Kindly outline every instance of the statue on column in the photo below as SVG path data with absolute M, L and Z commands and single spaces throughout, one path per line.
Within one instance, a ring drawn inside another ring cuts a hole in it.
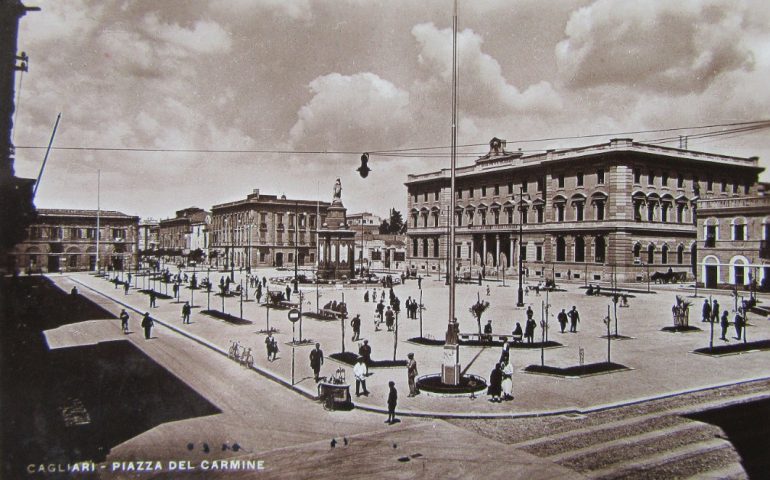
M 337 178 L 334 188 L 333 195 L 333 200 L 340 200 L 341 202 L 341 195 L 342 189 L 341 182 L 339 178 Z

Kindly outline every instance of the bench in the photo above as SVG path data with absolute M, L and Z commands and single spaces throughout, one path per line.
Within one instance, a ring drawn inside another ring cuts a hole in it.
M 498 342 L 502 342 L 504 337 L 508 341 L 512 341 L 515 343 L 521 343 L 522 339 L 521 336 L 514 336 L 510 334 L 489 334 L 467 333 L 459 333 L 459 339 L 465 341 L 476 341 L 480 342 L 484 341 L 491 342 L 497 341 Z
M 326 318 L 334 318 L 338 319 L 345 318 L 344 313 L 329 309 L 321 309 L 320 312 L 321 315 Z
M 298 309 L 300 308 L 300 304 L 298 302 L 294 302 L 283 300 L 279 302 L 280 306 L 287 309 Z

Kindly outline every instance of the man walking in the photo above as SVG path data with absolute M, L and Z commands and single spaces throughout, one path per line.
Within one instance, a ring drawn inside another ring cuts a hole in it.
M 742 331 L 744 324 L 744 318 L 741 314 L 740 308 L 736 313 L 734 319 L 734 326 L 736 333 L 736 339 L 739 340 L 742 338 Z
M 128 334 L 128 326 L 129 316 L 125 309 L 122 309 L 121 314 L 120 312 L 121 326 L 122 330 L 124 334 Z
M 394 321 L 394 313 L 390 306 L 388 306 L 386 311 L 385 314 L 385 320 L 388 331 L 393 331 Z
M 125 282 L 124 285 L 124 295 L 128 295 L 130 286 L 130 284 L 129 282 Z
M 151 332 L 154 322 L 147 311 L 144 315 L 141 325 L 144 329 L 145 339 L 151 339 Z
M 287 302 L 290 301 L 291 297 L 291 287 L 288 285 L 287 284 L 285 291 L 286 296 L 286 300 Z
M 719 305 L 718 301 L 714 298 L 713 303 L 711 310 L 711 322 L 716 322 L 720 319 L 719 312 Z
M 417 364 L 413 353 L 408 353 L 407 371 L 408 375 L 408 383 L 410 392 L 408 396 L 413 397 L 419 393 L 416 386 L 416 376 L 418 375 Z
M 183 325 L 184 324 L 190 324 L 190 320 L 191 308 L 189 302 L 185 302 L 185 303 L 182 308 Z
M 315 382 L 319 382 L 320 369 L 324 361 L 322 349 L 321 351 L 320 347 L 320 343 L 316 343 L 315 349 L 311 351 L 309 356 L 311 367 L 314 373 L 314 378 Z
M 356 396 L 360 396 L 362 394 L 368 397 L 369 393 L 366 386 L 366 374 L 367 368 L 362 357 L 359 356 L 354 366 L 353 371 L 356 381 Z M 361 393 L 361 388 L 363 389 L 363 393 Z
M 363 360 L 363 361 L 366 366 L 366 373 L 368 376 L 368 368 L 370 364 L 371 360 L 371 347 L 368 343 L 368 340 L 364 340 L 363 344 L 359 348 L 359 355 Z
M 570 333 L 577 333 L 577 325 L 580 319 L 579 314 L 575 306 L 574 305 L 569 313 L 567 314 L 569 318 L 570 322 Z
M 359 340 L 360 336 L 361 319 L 359 314 L 357 314 L 351 321 L 351 325 L 353 332 L 353 334 L 352 341 L 356 341 Z
M 702 309 L 702 322 L 709 322 L 711 319 L 711 306 L 708 300 L 709 299 L 704 299 L 704 303 Z
M 157 307 L 156 302 L 156 294 L 154 290 L 150 290 L 149 294 L 150 306 L 151 308 L 155 308 Z
M 560 313 L 558 314 L 557 318 L 560 325 L 561 331 L 561 333 L 564 333 L 568 320 L 567 314 L 565 313 L 565 309 L 562 309 Z
M 395 382 L 389 380 L 389 392 L 387 404 L 388 406 L 388 419 L 385 423 L 392 424 L 396 422 L 395 414 L 395 410 L 397 405 L 397 391 L 395 387 Z
M 721 327 L 721 339 L 725 341 L 729 341 L 726 337 L 727 331 L 729 327 L 728 311 L 724 311 L 722 316 L 720 325 Z
M 267 350 L 267 357 L 268 361 L 272 361 L 276 359 L 276 356 L 278 352 L 278 345 L 276 339 L 272 336 L 272 332 L 268 332 L 268 336 L 266 337 L 265 342 Z

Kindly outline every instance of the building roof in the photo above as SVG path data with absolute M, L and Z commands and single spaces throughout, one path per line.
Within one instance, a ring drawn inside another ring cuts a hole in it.
M 758 214 L 765 215 L 770 214 L 770 196 L 763 196 L 722 198 L 700 199 L 697 204 L 698 218 L 702 218 L 712 215 L 727 214 L 731 215 L 744 214 Z
M 99 218 L 118 218 L 139 220 L 139 216 L 132 216 L 121 212 L 109 210 L 95 210 L 73 209 L 37 209 L 38 217 L 47 216 L 52 217 L 56 216 L 61 217 L 96 217 L 98 212 Z
M 615 138 L 606 143 L 558 150 L 548 150 L 543 153 L 525 155 L 521 152 L 506 152 L 500 145 L 490 146 L 490 152 L 476 160 L 474 164 L 456 168 L 455 173 L 457 178 L 487 175 L 491 172 L 505 171 L 523 168 L 541 168 L 547 164 L 557 164 L 578 159 L 590 159 L 605 155 L 621 153 L 644 155 L 661 158 L 683 160 L 711 164 L 736 167 L 756 173 L 765 170 L 758 165 L 758 157 L 740 157 L 709 153 L 637 142 L 629 138 Z M 405 185 L 439 181 L 447 181 L 450 177 L 450 168 L 438 171 L 419 174 L 409 174 Z
M 253 193 L 248 195 L 245 199 L 214 205 L 212 207 L 212 213 L 218 210 L 254 205 L 265 206 L 270 205 L 283 206 L 291 210 L 296 206 L 305 207 L 314 207 L 318 206 L 324 209 L 328 208 L 331 204 L 327 202 L 312 200 L 290 199 L 283 195 L 279 197 L 276 195 L 270 195 L 260 194 L 259 190 L 255 189 Z

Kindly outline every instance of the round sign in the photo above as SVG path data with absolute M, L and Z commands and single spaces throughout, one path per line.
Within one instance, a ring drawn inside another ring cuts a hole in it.
M 300 313 L 298 309 L 294 309 L 289 310 L 288 314 L 288 318 L 292 323 L 297 322 L 300 318 Z

